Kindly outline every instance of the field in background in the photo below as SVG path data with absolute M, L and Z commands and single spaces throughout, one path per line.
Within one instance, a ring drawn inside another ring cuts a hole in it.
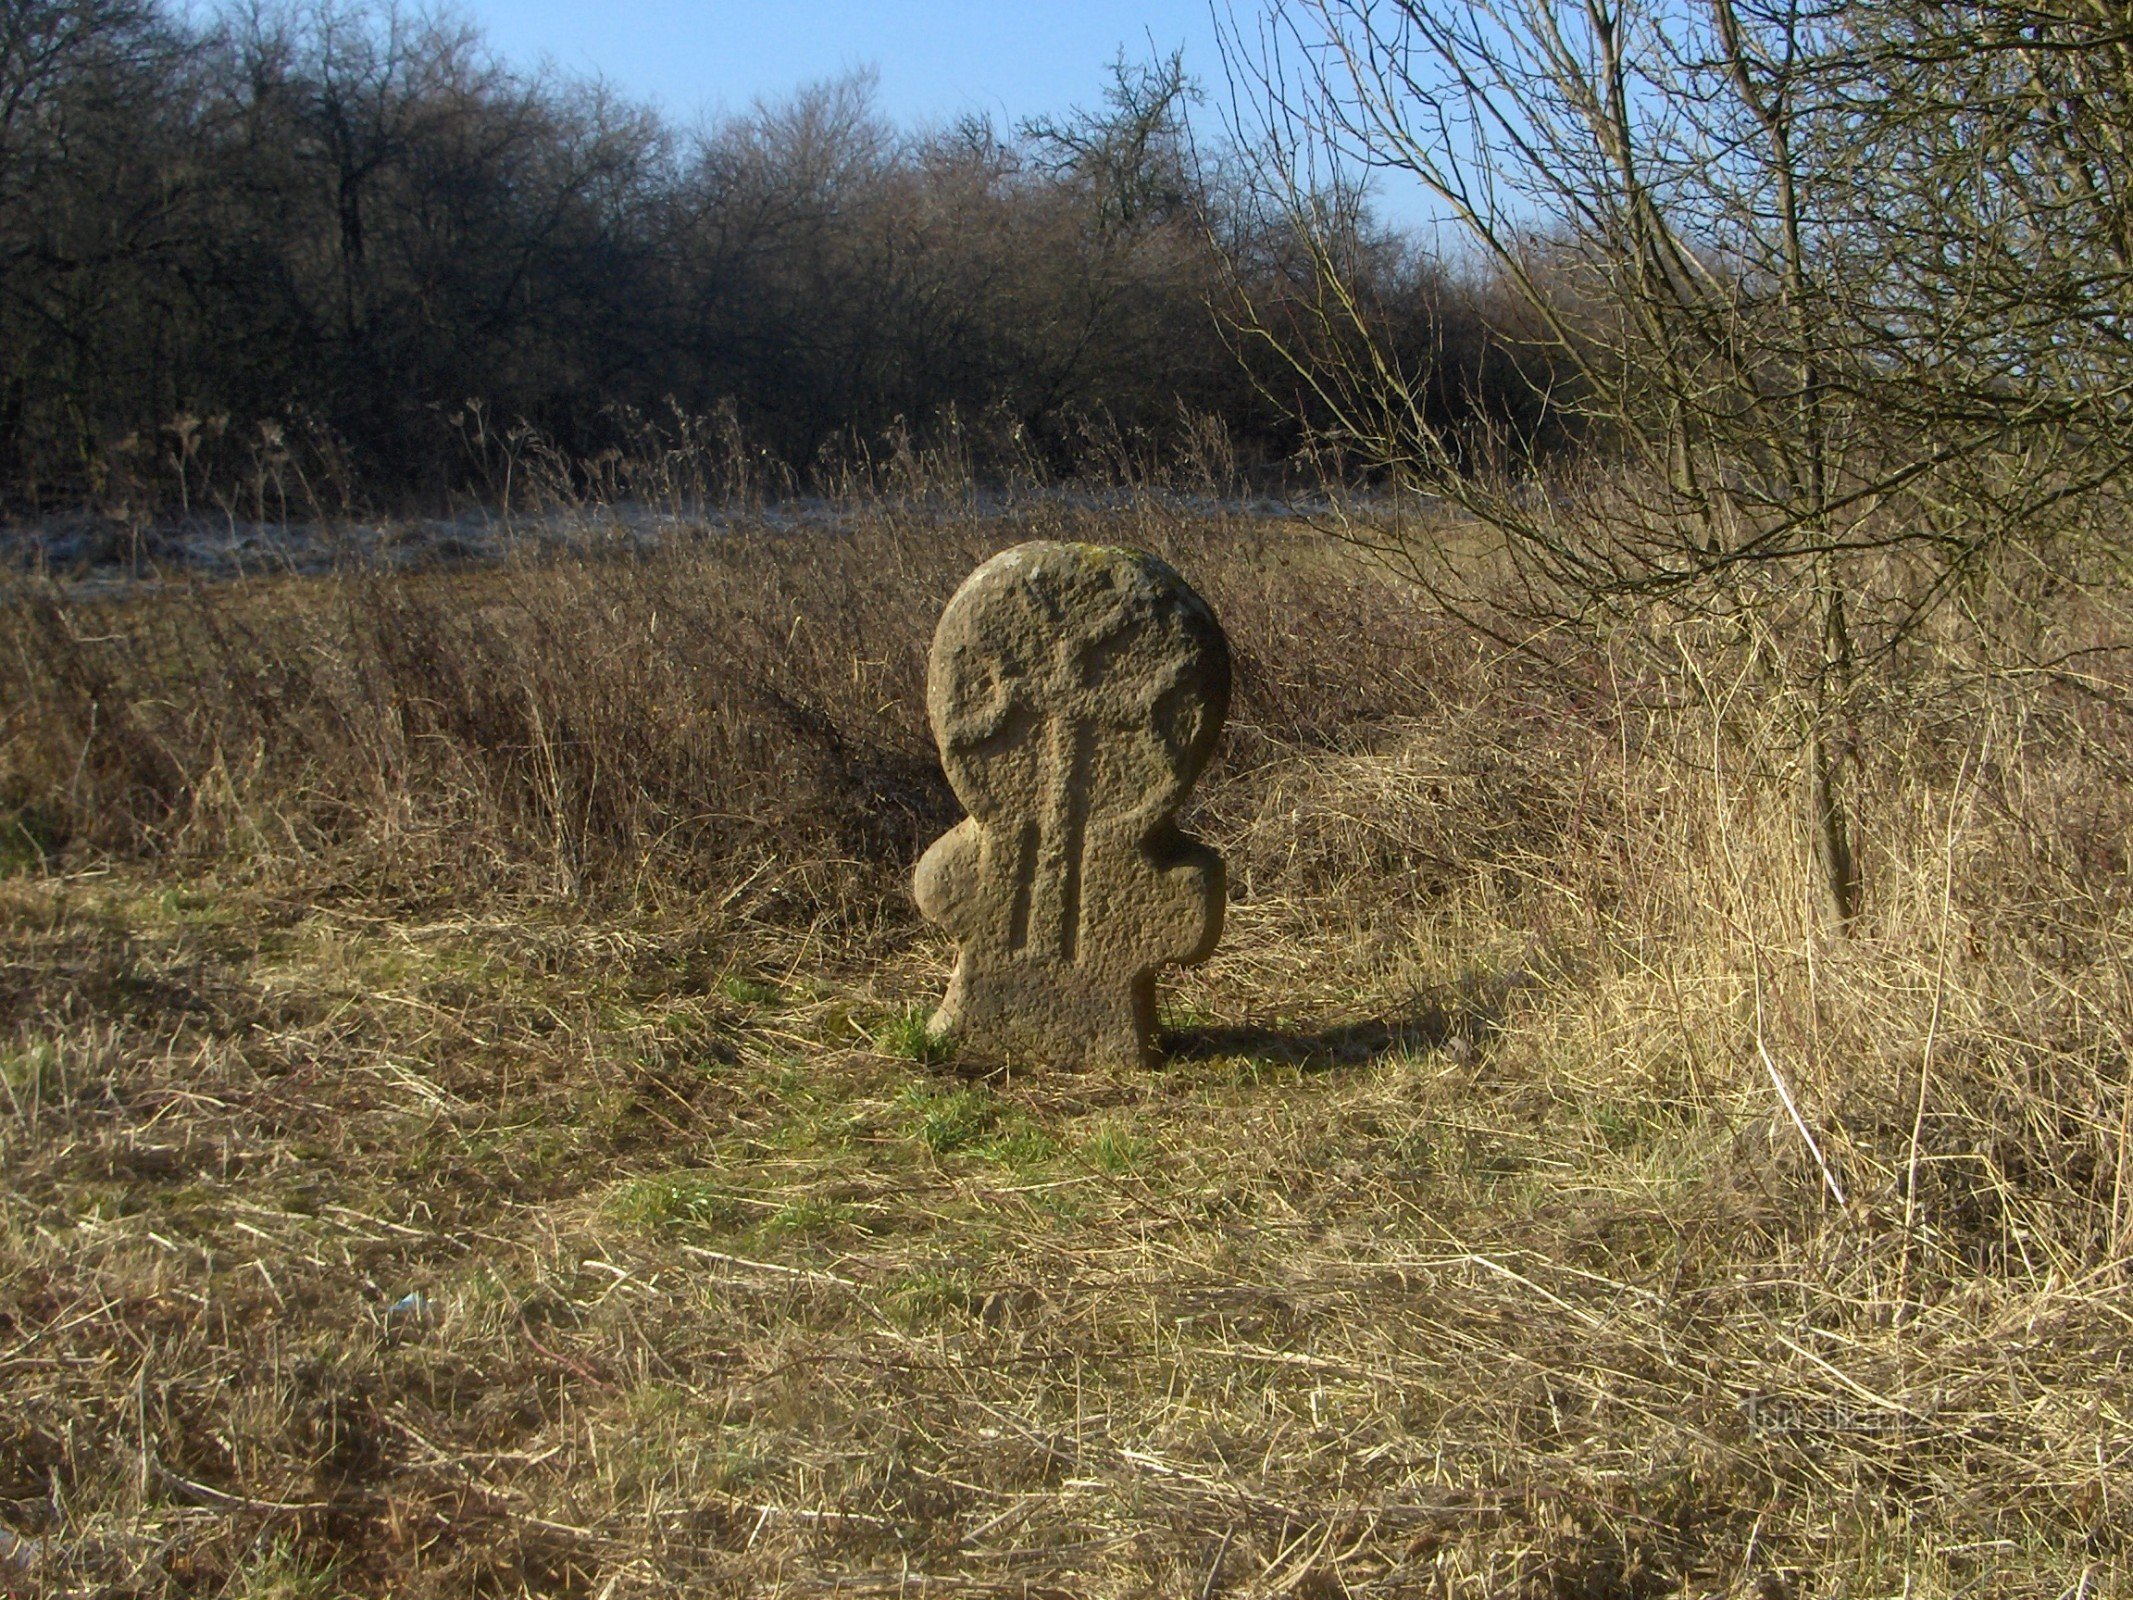
M 1297 527 L 1149 503 L 956 522 L 883 510 L 840 527 L 444 572 L 252 580 L 95 604 L 15 581 L 0 601 L 0 1591 L 153 1595 L 976 1595 L 2107 1596 L 2133 1578 L 2133 1376 L 2126 1371 L 2133 1031 L 2133 688 L 2111 595 L 1977 593 L 2033 671 L 1924 636 L 1893 660 L 1855 722 L 1867 915 L 1849 939 L 1818 934 L 1807 893 L 1791 711 L 1715 629 L 1557 635 L 1517 656 Z M 1153 1073 L 1039 1073 L 935 1056 L 917 1025 L 950 955 L 908 906 L 909 864 L 955 817 L 921 714 L 924 650 L 940 603 L 988 550 L 1030 536 L 1094 537 L 1166 553 L 1217 606 L 1240 663 L 1233 725 L 1190 821 L 1228 856 L 1233 896 L 1222 949 L 1165 990 L 1173 1059 Z

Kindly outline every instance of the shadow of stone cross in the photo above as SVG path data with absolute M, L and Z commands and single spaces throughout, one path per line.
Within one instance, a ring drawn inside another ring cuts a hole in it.
M 928 672 L 928 706 L 946 774 L 970 816 L 929 848 L 914 874 L 918 906 L 958 942 L 958 963 L 931 1029 L 977 1048 L 1060 1064 L 1146 1064 L 1156 1056 L 1155 971 L 1164 964 L 1202 961 L 1218 941 L 1225 890 L 1221 857 L 1177 828 L 1175 814 L 1213 751 L 1227 708 L 1231 668 L 1226 640 L 1211 610 L 1171 567 L 1143 552 L 1037 541 L 1012 548 L 981 565 L 950 599 L 936 631 Z

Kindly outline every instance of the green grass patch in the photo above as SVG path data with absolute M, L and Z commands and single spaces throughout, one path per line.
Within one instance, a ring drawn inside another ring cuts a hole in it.
M 740 1218 L 742 1208 L 731 1198 L 728 1186 L 710 1173 L 679 1171 L 626 1180 L 611 1196 L 606 1209 L 622 1221 L 645 1227 L 686 1227 L 714 1229 L 729 1227 Z
M 1213 1025 L 1216 1018 L 1188 1000 L 1172 997 L 1159 1006 L 1158 1023 L 1160 1031 L 1170 1034 L 1187 1033 Z
M 1041 1165 L 1057 1155 L 1059 1147 L 1053 1136 L 1021 1114 L 1002 1107 L 991 1090 L 981 1086 L 944 1087 L 926 1082 L 907 1085 L 895 1101 L 906 1133 L 939 1157 L 964 1154 L 1015 1169 L 1027 1169 Z
M 921 1082 L 908 1085 L 897 1099 L 912 1135 L 939 1157 L 977 1145 L 992 1132 L 998 1120 L 998 1108 L 991 1094 L 983 1088 L 961 1087 L 943 1090 Z
M 947 1037 L 934 1033 L 930 1028 L 931 1013 L 927 1007 L 913 1005 L 900 1010 L 881 1020 L 870 1032 L 875 1047 L 880 1053 L 930 1065 L 942 1063 L 953 1057 L 953 1045 Z
M 195 889 L 172 887 L 164 890 L 155 897 L 155 905 L 165 920 L 181 926 L 196 927 L 219 927 L 229 925 L 234 919 L 234 910 L 215 896 Z
M 10 1093 L 23 1099 L 38 1100 L 58 1098 L 63 1089 L 59 1081 L 59 1057 L 57 1047 L 47 1040 L 34 1040 L 16 1048 L 0 1049 L 0 1082 Z
M 762 1221 L 755 1231 L 756 1237 L 765 1242 L 813 1238 L 848 1230 L 858 1224 L 860 1217 L 859 1209 L 847 1203 L 827 1199 L 806 1198 L 789 1203 Z
M 975 1153 L 998 1164 L 1018 1170 L 1027 1170 L 1039 1167 L 1055 1158 L 1059 1152 L 1059 1142 L 1043 1129 L 1020 1118 L 1003 1118 L 998 1121 L 992 1134 L 975 1145 Z
M 959 1271 L 930 1268 L 917 1268 L 899 1275 L 882 1296 L 882 1307 L 891 1319 L 910 1332 L 933 1326 L 950 1317 L 971 1314 L 975 1309 L 975 1293 L 967 1275 Z
M 573 1120 L 524 1122 L 473 1133 L 465 1142 L 465 1159 L 469 1168 L 506 1189 L 525 1192 L 554 1181 L 566 1172 L 584 1140 L 581 1129 Z
M 1145 1155 L 1144 1143 L 1124 1129 L 1114 1126 L 1106 1126 L 1098 1130 L 1081 1144 L 1081 1155 L 1096 1169 L 1114 1177 L 1133 1171 Z
M 719 980 L 717 986 L 720 993 L 737 1004 L 753 1007 L 772 1007 L 782 1004 L 785 998 L 783 990 L 776 984 L 746 974 L 728 973 Z

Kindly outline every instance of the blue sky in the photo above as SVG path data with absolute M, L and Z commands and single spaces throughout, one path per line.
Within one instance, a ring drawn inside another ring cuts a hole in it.
M 760 0 L 608 0 L 596 6 L 567 0 L 459 0 L 455 8 L 482 27 L 492 48 L 515 64 L 531 66 L 545 59 L 574 76 L 596 74 L 685 122 L 700 112 L 741 112 L 756 98 L 778 99 L 803 84 L 869 66 L 879 71 L 879 104 L 898 124 L 944 123 L 965 112 L 989 112 L 1003 127 L 1027 116 L 1098 103 L 1110 63 L 1122 46 L 1134 60 L 1183 46 L 1188 70 L 1213 88 L 1221 72 L 1208 0 Z
M 744 112 L 758 99 L 777 101 L 802 86 L 870 67 L 878 74 L 877 104 L 895 125 L 907 128 L 944 125 L 964 113 L 988 113 L 1004 134 L 1024 118 L 1099 106 L 1111 64 L 1122 49 L 1131 63 L 1183 50 L 1186 70 L 1207 93 L 1195 120 L 1205 137 L 1220 138 L 1227 101 L 1214 7 L 1254 39 L 1261 10 L 1258 0 L 857 0 L 543 0 L 444 0 L 450 11 L 479 25 L 490 47 L 513 64 L 530 69 L 545 62 L 573 76 L 599 75 L 630 97 L 653 103 L 676 122 Z M 1384 181 L 1374 185 L 1381 216 L 1406 227 L 1422 226 L 1435 210 L 1412 186 Z

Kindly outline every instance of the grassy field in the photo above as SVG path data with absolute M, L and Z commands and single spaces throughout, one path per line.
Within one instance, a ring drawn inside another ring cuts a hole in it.
M 1867 912 L 1847 938 L 1812 916 L 1790 710 L 1718 630 L 1685 623 L 1637 637 L 1567 630 L 1516 656 L 1297 528 L 1148 506 L 990 521 L 880 512 L 836 530 L 451 572 L 250 582 L 88 605 L 18 582 L 0 605 L 0 1592 L 135 1596 L 632 1595 L 2106 1597 L 2133 1577 L 2133 1372 L 2128 1371 L 2133 1128 L 2133 681 L 2111 595 L 2001 595 L 2003 656 L 1924 636 L 1888 662 L 1852 718 Z M 1170 1061 L 1148 1074 L 1032 1071 L 935 1052 L 920 1025 L 951 954 L 908 906 L 909 864 L 958 814 L 933 761 L 918 692 L 937 608 L 985 551 L 1030 535 L 1106 538 L 1167 553 L 1218 607 L 1240 663 L 1232 729 L 1189 821 L 1228 856 L 1233 900 L 1219 954 L 1165 986 Z

